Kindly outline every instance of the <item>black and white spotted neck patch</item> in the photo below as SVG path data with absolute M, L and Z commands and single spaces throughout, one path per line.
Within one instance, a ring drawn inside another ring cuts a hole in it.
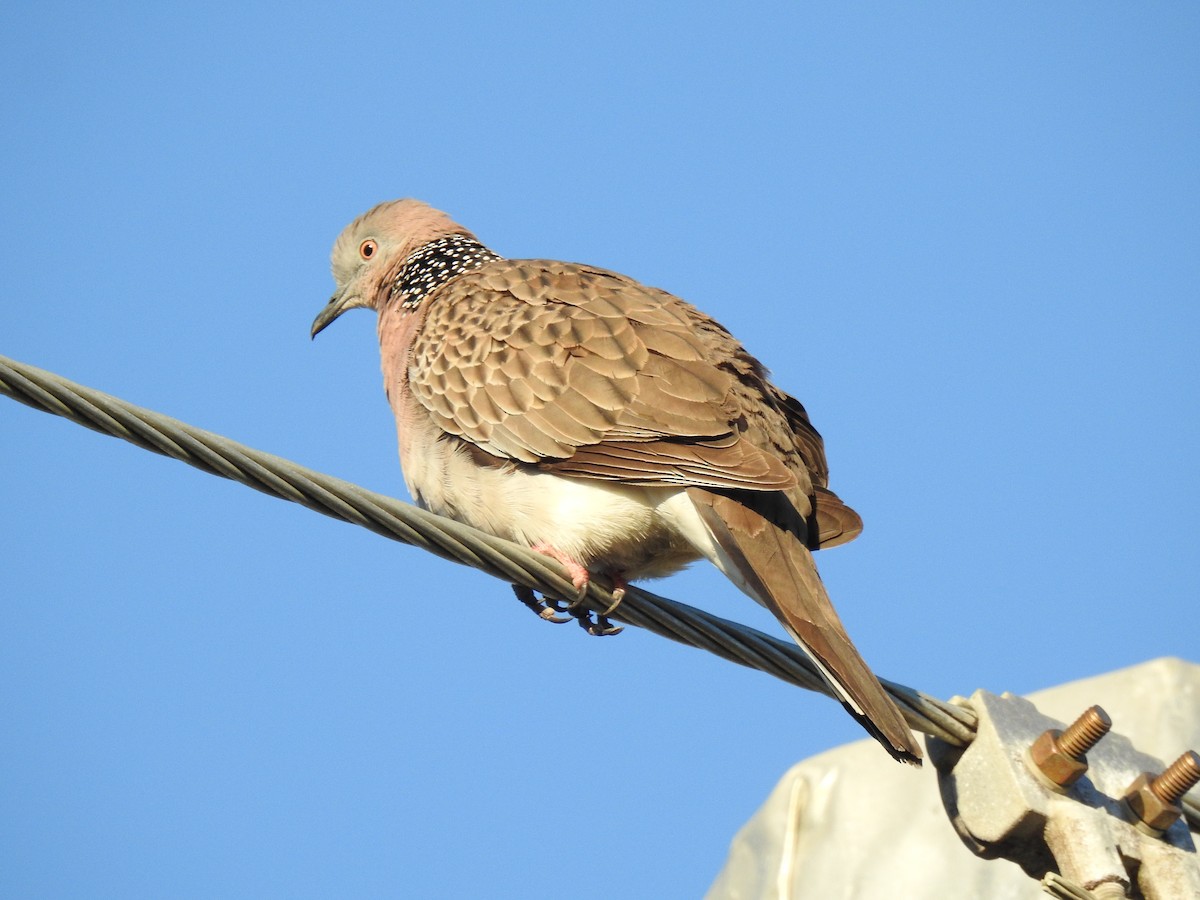
M 408 257 L 393 285 L 392 296 L 400 295 L 403 308 L 415 308 L 432 292 L 456 276 L 475 269 L 500 257 L 473 238 L 465 235 L 456 234 L 443 237 L 427 243 Z

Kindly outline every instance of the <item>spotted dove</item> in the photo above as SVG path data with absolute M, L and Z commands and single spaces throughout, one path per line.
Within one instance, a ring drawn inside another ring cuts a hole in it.
M 849 713 L 897 759 L 919 764 L 921 753 L 903 719 L 851 642 L 820 580 L 810 551 L 851 540 L 862 530 L 860 517 L 829 490 L 823 443 L 800 403 L 771 383 L 764 367 L 721 325 L 681 299 L 616 273 L 587 265 L 501 258 L 445 214 L 411 198 L 380 204 L 351 223 L 336 240 L 331 257 L 336 292 L 311 325 L 314 336 L 349 308 L 376 310 L 386 393 L 397 420 L 402 474 L 418 505 L 549 554 L 562 562 L 582 589 L 591 575 L 608 576 L 618 588 L 629 580 L 666 575 L 705 557 L 745 593 L 771 611 L 810 657 Z

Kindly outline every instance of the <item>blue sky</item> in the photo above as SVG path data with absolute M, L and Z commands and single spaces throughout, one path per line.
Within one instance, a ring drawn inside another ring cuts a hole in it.
M 1023 692 L 1168 654 L 1196 659 L 1200 229 L 1200 11 L 1191 4 L 769 4 L 747 11 L 686 5 L 382 5 L 252 4 L 234 15 L 214 6 L 9 4 L 0 12 L 4 193 L 0 217 L 7 300 L 0 305 L 0 352 L 379 491 L 404 496 L 370 315 L 355 312 L 310 344 L 307 326 L 330 292 L 328 246 L 346 222 L 378 200 L 414 195 L 450 212 L 503 255 L 560 258 L 611 267 L 682 295 L 723 321 L 804 402 L 826 439 L 835 487 L 867 520 L 863 538 L 818 558 L 831 593 L 860 648 L 879 674 L 945 697 L 982 688 Z M 0 895 L 48 897 L 699 896 L 721 866 L 729 840 L 792 762 L 861 736 L 836 703 L 633 629 L 608 641 L 536 622 L 498 582 L 0 398 L 0 860 Z M 654 589 L 774 632 L 774 624 L 711 569 L 698 567 Z

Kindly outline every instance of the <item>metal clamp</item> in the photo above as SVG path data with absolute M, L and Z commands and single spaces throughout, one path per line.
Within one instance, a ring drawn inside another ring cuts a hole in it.
M 967 701 L 958 701 L 978 715 L 978 735 L 966 749 L 929 739 L 930 758 L 937 769 L 943 802 L 960 837 L 977 856 L 1012 859 L 1034 878 L 1057 874 L 1098 898 L 1140 896 L 1153 900 L 1194 900 L 1200 896 L 1200 865 L 1191 833 L 1178 814 L 1182 794 L 1200 779 L 1200 756 L 1189 750 L 1169 768 L 1161 761 L 1137 750 L 1128 738 L 1109 731 L 1111 723 L 1104 711 L 1095 706 L 1069 726 L 1040 714 L 1032 703 L 1020 697 L 978 691 Z

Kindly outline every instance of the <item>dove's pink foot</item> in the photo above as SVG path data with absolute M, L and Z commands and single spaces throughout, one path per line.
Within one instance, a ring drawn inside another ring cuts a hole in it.
M 612 575 L 614 601 L 606 611 L 593 619 L 591 612 L 578 608 L 586 596 L 591 575 L 586 567 L 572 557 L 545 541 L 533 545 L 533 549 L 558 561 L 566 570 L 576 590 L 576 595 L 572 600 L 559 604 L 549 601 L 540 604 L 541 609 L 531 606 L 541 617 L 551 621 L 563 621 L 553 613 L 565 612 L 574 617 L 589 634 L 595 636 L 606 636 L 616 634 L 623 630 L 622 626 L 612 625 L 607 618 L 619 605 L 624 596 L 627 583 L 621 575 Z M 518 592 L 518 597 L 529 606 L 528 602 Z
M 566 570 L 576 590 L 576 597 L 568 603 L 568 608 L 573 608 L 579 604 L 586 595 L 590 579 L 590 573 L 582 564 L 562 551 L 545 542 L 540 542 L 533 545 L 532 549 L 558 561 Z

